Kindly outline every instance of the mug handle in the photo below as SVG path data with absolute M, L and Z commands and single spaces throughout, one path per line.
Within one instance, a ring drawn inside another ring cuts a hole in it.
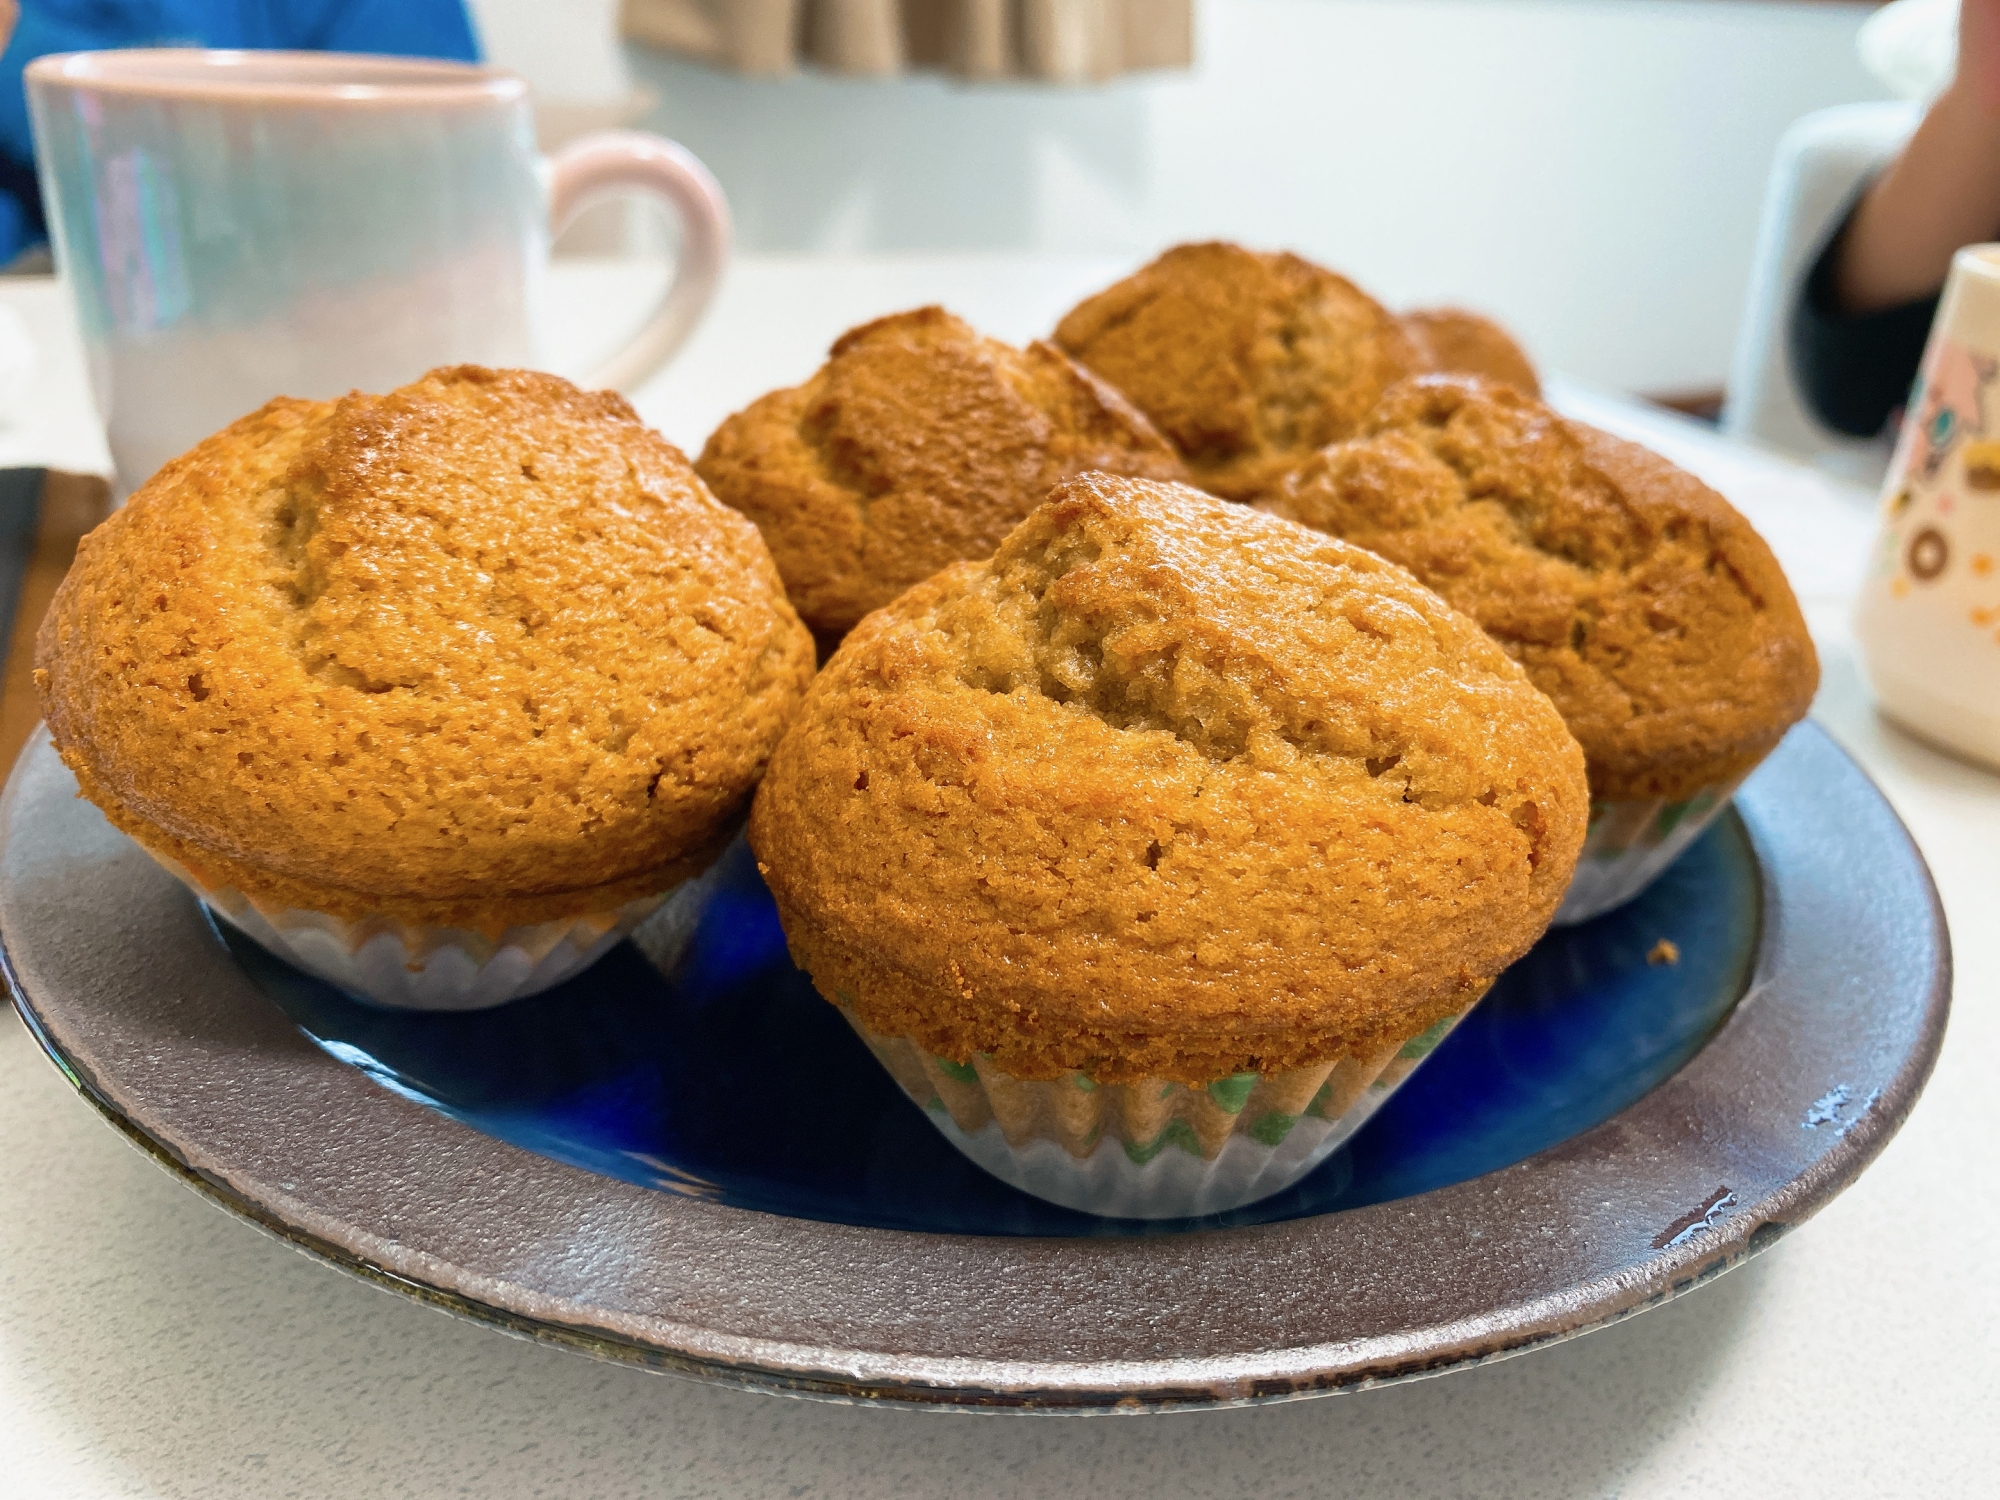
M 660 369 L 692 334 L 716 292 L 732 241 L 732 222 L 726 199 L 712 174 L 690 151 L 665 137 L 634 131 L 608 130 L 584 135 L 552 156 L 549 207 L 552 239 L 589 203 L 619 189 L 639 189 L 667 202 L 680 224 L 680 251 L 672 280 L 639 329 L 623 347 L 583 379 L 584 386 L 629 391 Z

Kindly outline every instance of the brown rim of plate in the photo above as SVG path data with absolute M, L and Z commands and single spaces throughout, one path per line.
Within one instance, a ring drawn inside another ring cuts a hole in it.
M 1942 911 L 1923 860 L 1875 787 L 1818 727 L 1801 726 L 1737 798 L 1762 869 L 1763 933 L 1750 988 L 1712 1040 L 1671 1079 L 1610 1120 L 1511 1167 L 1412 1198 L 1256 1227 L 1134 1238 L 1029 1239 L 898 1232 L 779 1217 L 608 1179 L 504 1144 L 399 1096 L 314 1046 L 240 974 L 181 887 L 80 801 L 42 733 L 32 740 L 0 801 L 0 955 L 23 1018 L 66 1076 L 128 1138 L 210 1199 L 292 1244 L 377 1284 L 520 1335 L 624 1362 L 747 1388 L 844 1401 L 1068 1411 L 1226 1406 L 1350 1390 L 1478 1364 L 1601 1327 L 1680 1295 L 1770 1245 L 1830 1200 L 1874 1158 L 1913 1106 L 1938 1054 L 1949 1004 L 1950 956 Z

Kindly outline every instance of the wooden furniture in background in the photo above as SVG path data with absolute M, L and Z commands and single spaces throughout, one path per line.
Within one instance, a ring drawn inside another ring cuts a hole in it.
M 939 70 L 968 80 L 1027 79 L 1056 83 L 1092 82 L 1134 70 L 1188 68 L 1193 52 L 1193 0 L 623 0 L 621 26 L 627 39 L 748 74 L 787 74 L 804 63 L 846 75 L 886 75 L 921 69 Z
M 5 652 L 4 675 L 0 675 L 0 765 L 9 768 L 42 715 L 32 677 L 35 634 L 83 536 L 111 513 L 110 487 L 100 478 L 34 470 L 0 470 L 0 628 L 8 631 L 0 643 Z
M 1715 425 L 1726 402 L 1726 391 L 1718 386 L 1674 391 L 1637 393 L 1639 399 L 1693 418 L 1711 426 Z

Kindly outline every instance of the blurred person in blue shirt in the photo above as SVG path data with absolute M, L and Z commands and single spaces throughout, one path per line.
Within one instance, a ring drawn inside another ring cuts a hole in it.
M 46 229 L 35 172 L 22 70 L 36 57 L 57 52 L 155 46 L 350 52 L 478 61 L 479 47 L 463 0 L 19 0 L 11 36 L 6 33 L 10 0 L 0 0 L 0 231 L 0 268 L 45 238 Z

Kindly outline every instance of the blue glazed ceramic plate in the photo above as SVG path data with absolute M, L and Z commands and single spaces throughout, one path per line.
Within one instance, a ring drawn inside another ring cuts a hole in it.
M 1863 1170 L 1911 1109 L 1937 1053 L 1949 997 L 1948 940 L 1923 862 L 1880 795 L 1820 730 L 1801 726 L 1744 787 L 1735 806 L 1644 898 L 1595 922 L 1553 935 L 1516 967 L 1348 1147 L 1292 1190 L 1214 1222 L 1137 1225 L 1063 1212 L 989 1180 L 947 1146 L 786 960 L 768 900 L 741 856 L 686 961 L 669 980 L 624 948 L 561 990 L 482 1015 L 412 1016 L 365 1007 L 218 933 L 189 893 L 84 803 L 44 737 L 29 747 L 0 798 L 0 949 L 21 1013 L 66 1077 L 135 1144 L 220 1205 L 353 1273 L 483 1322 L 600 1356 L 732 1384 L 835 1399 L 1050 1409 L 1144 1409 L 1285 1399 L 1435 1373 L 1596 1328 L 1690 1289 L 1792 1230 Z M 1666 939 L 1679 961 L 1648 962 Z
M 941 1138 L 788 957 L 773 905 L 741 841 L 729 853 L 724 884 L 672 980 L 664 979 L 627 943 L 570 983 L 508 1006 L 476 1013 L 414 1014 L 367 1005 L 293 968 L 221 923 L 215 930 L 256 984 L 328 1052 L 390 1088 L 497 1138 L 593 1172 L 759 1211 L 883 1229 L 1022 1235 L 1146 1234 L 1310 1216 L 1420 1193 L 1512 1164 L 1610 1118 L 1678 1069 L 1718 1026 L 1745 989 L 1755 954 L 1760 900 L 1755 860 L 1739 819 L 1723 818 L 1638 901 L 1584 925 L 1551 931 L 1494 989 L 1353 1141 L 1294 1188 L 1234 1213 L 1175 1224 L 1094 1218 L 1032 1198 L 983 1173 Z M 1662 939 L 1678 950 L 1677 962 L 1663 962 Z

